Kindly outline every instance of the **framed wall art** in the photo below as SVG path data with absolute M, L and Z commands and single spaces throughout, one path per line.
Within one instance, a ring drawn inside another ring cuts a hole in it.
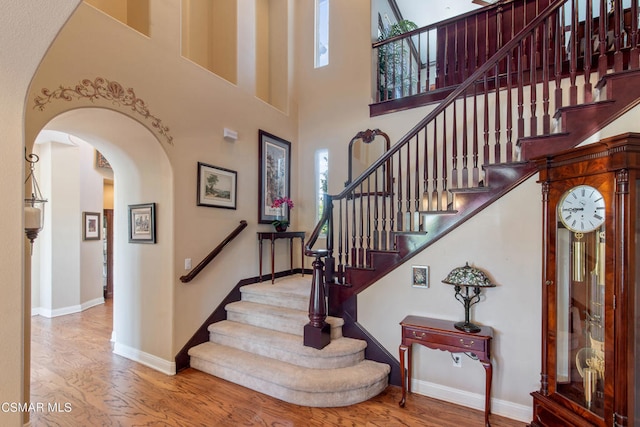
M 237 191 L 237 172 L 204 163 L 198 162 L 197 191 L 197 206 L 215 207 L 231 209 L 236 209 Z
M 429 266 L 412 266 L 412 286 L 419 288 L 429 288 Z
M 100 213 L 88 212 L 83 212 L 83 240 L 100 240 Z
M 289 211 L 281 213 L 281 209 L 272 207 L 273 201 L 278 198 L 285 197 L 290 197 L 291 153 L 291 143 L 278 137 L 261 130 L 259 130 L 259 204 L 258 223 L 271 223 L 277 219 L 289 220 Z M 284 213 L 285 218 L 281 218 Z
M 156 203 L 147 203 L 145 204 L 129 205 L 129 243 L 156 243 L 155 207 Z

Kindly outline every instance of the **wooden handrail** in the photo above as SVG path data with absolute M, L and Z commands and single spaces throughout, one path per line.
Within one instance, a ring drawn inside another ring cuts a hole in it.
M 222 250 L 229 243 L 245 228 L 247 227 L 247 220 L 241 220 L 239 225 L 214 249 L 191 271 L 186 275 L 180 276 L 180 282 L 187 283 L 194 279 Z

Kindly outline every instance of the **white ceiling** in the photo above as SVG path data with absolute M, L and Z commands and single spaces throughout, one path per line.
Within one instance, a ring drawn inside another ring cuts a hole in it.
M 424 26 L 450 18 L 481 7 L 481 6 L 472 2 L 472 0 L 395 0 L 404 19 L 410 20 L 416 23 L 418 27 Z

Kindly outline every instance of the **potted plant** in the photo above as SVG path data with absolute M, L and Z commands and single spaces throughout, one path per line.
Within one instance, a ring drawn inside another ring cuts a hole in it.
M 419 71 L 417 64 L 413 74 L 410 65 L 413 58 L 411 57 L 407 39 L 388 43 L 378 47 L 378 67 L 380 78 L 380 100 L 395 98 L 400 98 L 407 94 L 411 94 L 411 85 L 418 81 L 414 73 Z M 382 41 L 419 28 L 414 22 L 405 19 L 386 27 L 382 28 L 378 41 Z
M 285 196 L 283 197 L 279 197 L 273 200 L 271 207 L 278 209 L 280 213 L 276 217 L 272 224 L 278 232 L 285 232 L 289 225 L 289 221 L 284 214 L 284 209 L 292 210 L 294 208 L 294 204 L 292 200 Z

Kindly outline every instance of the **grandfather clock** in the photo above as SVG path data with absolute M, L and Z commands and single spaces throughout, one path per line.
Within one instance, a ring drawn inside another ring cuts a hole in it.
M 640 207 L 640 134 L 628 133 L 548 157 L 535 159 L 540 175 L 543 199 L 542 362 L 540 391 L 533 392 L 533 420 L 530 426 L 567 427 L 596 426 L 640 426 L 640 296 L 640 260 L 638 218 Z

